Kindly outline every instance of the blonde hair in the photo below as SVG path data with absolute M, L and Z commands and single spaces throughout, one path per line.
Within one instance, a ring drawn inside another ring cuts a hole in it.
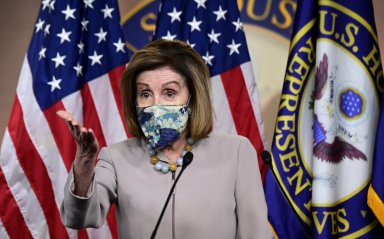
M 136 99 L 137 95 L 136 88 L 136 83 L 138 75 L 143 72 L 153 70 L 163 66 L 168 66 L 186 79 L 186 83 L 188 87 L 191 97 L 189 104 L 191 111 L 187 127 L 187 136 L 197 140 L 207 137 L 212 130 L 213 121 L 212 117 L 212 107 L 210 95 L 210 78 L 208 69 L 201 57 L 195 50 L 186 43 L 178 40 L 169 41 L 167 40 L 157 40 L 150 43 L 133 55 L 129 63 L 122 76 L 121 86 L 124 113 L 126 124 L 131 135 L 135 137 L 142 138 L 144 136 L 138 121 L 136 109 Z

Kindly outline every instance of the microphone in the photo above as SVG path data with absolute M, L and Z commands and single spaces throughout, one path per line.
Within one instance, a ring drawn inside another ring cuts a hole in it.
M 193 159 L 193 154 L 189 151 L 187 151 L 183 157 L 183 159 L 182 170 L 183 170 L 188 166 L 189 166 Z M 180 173 L 181 175 L 181 172 Z
M 272 159 L 271 154 L 267 151 L 265 150 L 261 152 L 261 156 L 263 161 L 268 167 L 269 168 L 273 171 Z
M 282 193 L 285 200 L 291 207 L 294 212 L 299 219 L 300 217 L 294 208 L 292 204 L 289 199 L 288 195 L 286 193 L 280 186 L 278 182 L 278 180 L 274 170 L 273 171 L 272 157 L 269 151 L 264 150 L 264 151 L 261 152 L 261 156 L 263 161 L 268 167 L 272 172 L 274 178 L 279 186 L 279 189 L 281 193 Z M 304 226 L 302 221 L 300 220 L 302 228 L 304 233 L 307 238 L 310 238 L 306 231 L 305 230 L 305 226 Z
M 152 239 L 154 239 L 156 235 L 157 231 L 163 216 L 168 204 L 173 191 L 180 177 L 184 171 L 191 163 L 193 159 L 193 154 L 189 151 L 187 151 L 183 157 L 183 162 L 181 170 L 179 174 L 173 184 L 170 190 L 167 198 L 164 205 L 158 220 L 156 225 L 152 233 L 151 238 Z

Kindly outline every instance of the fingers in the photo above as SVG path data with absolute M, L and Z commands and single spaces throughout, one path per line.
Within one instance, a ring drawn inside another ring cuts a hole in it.
M 73 136 L 77 142 L 79 141 L 81 132 L 83 127 L 76 121 L 68 111 L 60 110 L 55 113 L 62 119 L 65 120 L 68 125 Z
M 73 119 L 72 115 L 67 111 L 61 110 L 60 110 L 55 113 L 61 118 L 67 121 L 72 121 Z
M 86 129 L 85 127 L 81 127 L 79 135 L 79 140 L 81 143 L 81 144 L 86 146 L 87 145 L 94 144 L 96 140 L 93 131 L 90 129 Z
M 92 144 L 96 144 L 98 147 L 98 143 L 95 135 L 93 130 L 91 129 L 92 128 L 88 129 L 89 138 L 89 142 Z
M 81 149 L 82 153 L 86 155 L 87 156 L 96 154 L 98 150 L 98 143 L 96 138 L 92 129 L 87 129 L 83 127 L 82 127 L 79 135 L 79 139 L 78 144 Z
M 91 130 L 93 129 L 88 129 L 88 130 L 85 134 L 84 139 L 87 145 L 88 146 L 94 148 L 94 147 L 98 147 L 98 144 L 95 136 L 93 131 Z
M 77 137 L 74 138 L 76 138 L 78 143 L 82 146 L 86 145 L 87 144 L 86 141 L 88 137 L 87 134 L 88 136 L 88 131 L 85 127 L 75 126 L 77 128 L 78 132 Z
M 67 111 L 61 110 L 56 112 L 57 115 L 62 119 L 66 121 L 70 129 L 71 133 L 75 139 L 76 143 L 80 147 L 82 152 L 86 154 L 93 154 L 97 152 L 98 148 L 98 143 L 94 133 L 92 129 L 88 129 L 84 127 L 72 117 L 72 115 Z
M 67 125 L 68 124 L 72 134 L 76 141 L 80 140 L 80 133 L 82 132 L 82 128 L 86 129 L 80 125 L 77 121 L 73 120 L 71 121 L 67 121 Z

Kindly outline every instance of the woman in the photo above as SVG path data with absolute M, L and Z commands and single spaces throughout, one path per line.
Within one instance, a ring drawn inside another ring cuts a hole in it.
M 210 80 L 208 70 L 201 58 L 189 45 L 180 41 L 170 41 L 158 40 L 149 44 L 133 56 L 123 75 L 121 85 L 126 123 L 133 138 L 101 149 L 96 167 L 95 163 L 98 145 L 92 130 L 81 126 L 66 112 L 61 111 L 57 114 L 68 122 L 77 144 L 77 154 L 67 181 L 64 200 L 61 206 L 62 223 L 72 228 L 97 227 L 101 226 L 111 205 L 115 203 L 119 238 L 149 238 L 155 226 L 174 179 L 180 172 L 181 159 L 187 150 L 193 153 L 194 159 L 180 179 L 158 230 L 156 238 L 210 239 L 215 238 L 225 239 L 244 238 L 272 238 L 267 218 L 266 206 L 259 172 L 256 152 L 248 140 L 243 137 L 212 132 L 212 108 L 210 98 Z

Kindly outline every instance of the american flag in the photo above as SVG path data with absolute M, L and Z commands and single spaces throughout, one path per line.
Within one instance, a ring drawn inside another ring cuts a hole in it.
M 64 185 L 75 154 L 75 143 L 65 123 L 55 115 L 57 110 L 68 110 L 83 124 L 88 128 L 93 128 L 101 147 L 127 138 L 128 134 L 123 123 L 119 86 L 120 76 L 129 58 L 119 20 L 117 0 L 94 1 L 96 0 L 68 1 L 43 0 L 35 26 L 32 39 L 21 70 L 12 111 L 1 148 L 0 165 L 0 238 L 117 238 L 114 210 L 109 214 L 106 224 L 99 229 L 91 229 L 76 231 L 65 228 L 60 221 L 59 206 L 63 198 Z
M 260 111 L 260 103 L 244 32 L 237 5 L 236 0 L 189 0 L 179 1 L 174 0 L 161 2 L 155 34 L 155 39 L 161 38 L 170 40 L 177 39 L 187 42 L 200 54 L 209 68 L 211 77 L 212 95 L 215 117 L 214 130 L 242 135 L 249 138 L 258 153 L 260 169 L 263 178 L 266 169 L 260 155 L 266 146 L 266 140 L 263 123 Z

